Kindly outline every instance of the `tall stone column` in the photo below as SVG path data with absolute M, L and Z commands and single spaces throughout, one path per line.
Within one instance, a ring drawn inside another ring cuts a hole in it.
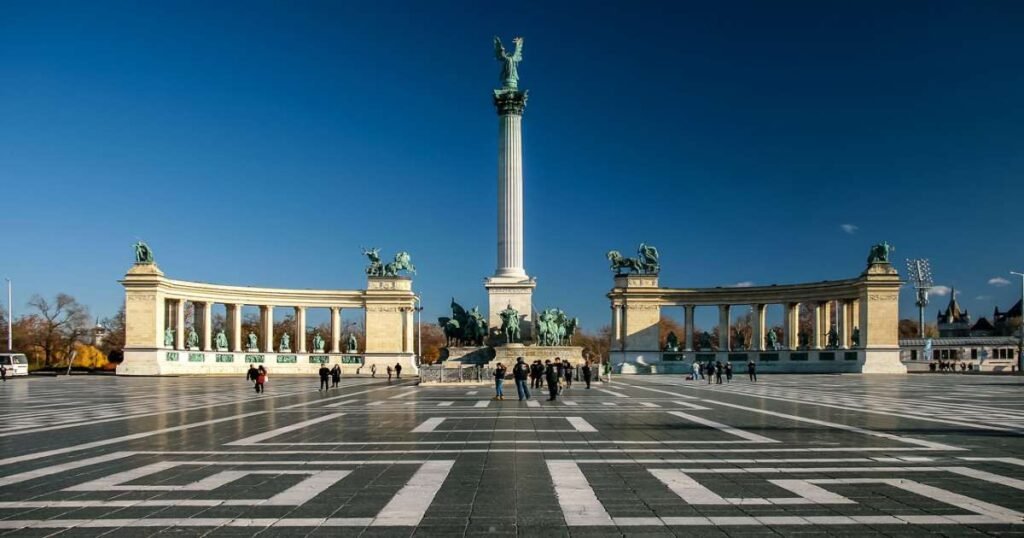
M 811 345 L 812 348 L 817 350 L 823 348 L 822 336 L 823 332 L 822 325 L 822 302 L 815 302 L 814 307 L 812 320 L 813 322 L 813 331 Z
M 752 334 L 751 338 L 750 349 L 754 351 L 760 351 L 765 349 L 765 341 L 767 333 L 766 322 L 766 305 L 762 304 L 752 304 L 753 312 Z
M 719 351 L 724 352 L 728 352 L 730 349 L 730 331 L 729 329 L 730 305 L 719 305 Z
M 821 347 L 828 347 L 828 334 L 832 327 L 832 320 L 831 313 L 832 301 L 827 301 L 821 304 L 821 313 L 822 317 L 821 324 Z
M 836 324 L 838 335 L 839 348 L 845 349 L 849 347 L 849 335 L 850 333 L 848 325 L 849 321 L 849 302 L 846 300 L 838 300 L 836 303 Z
M 613 350 L 622 350 L 623 341 L 622 332 L 622 324 L 621 315 L 622 309 L 621 305 L 613 303 L 611 307 L 612 311 L 612 340 L 611 345 Z
M 686 351 L 693 351 L 694 347 L 694 319 L 695 305 L 684 305 L 685 313 L 685 319 L 684 324 L 685 328 L 684 349 Z
M 799 317 L 800 303 L 784 303 L 783 338 L 783 343 L 788 350 L 794 350 L 798 348 L 799 342 L 798 338 L 799 330 Z
M 523 199 L 522 137 L 521 124 L 528 93 L 513 87 L 494 90 L 494 102 L 499 119 L 498 142 L 497 266 L 494 274 L 485 284 L 489 297 L 489 310 L 488 323 L 492 328 L 501 326 L 500 312 L 510 306 L 517 310 L 521 318 L 521 329 L 524 338 L 532 338 L 532 293 L 536 283 L 527 274 L 524 267 L 524 249 L 523 230 L 524 222 Z
M 306 307 L 302 306 L 297 306 L 295 309 L 295 345 L 297 353 L 307 353 L 306 330 Z
M 231 346 L 230 348 L 232 352 L 239 352 L 243 351 L 242 342 L 242 304 L 232 304 L 228 306 L 228 313 L 231 336 Z
M 204 351 L 213 351 L 212 332 L 212 303 L 208 301 L 200 304 L 202 307 L 197 309 L 196 316 L 201 318 L 201 349 Z
M 175 333 L 174 337 L 175 341 L 175 349 L 182 350 L 185 346 L 185 299 L 178 299 L 175 303 Z
M 341 326 L 341 307 L 331 307 L 331 326 L 330 345 L 329 347 L 330 353 L 340 353 Z
M 260 306 L 260 325 L 262 334 L 260 335 L 262 341 L 260 347 L 260 351 L 266 353 L 272 353 L 274 349 L 273 336 L 273 306 Z

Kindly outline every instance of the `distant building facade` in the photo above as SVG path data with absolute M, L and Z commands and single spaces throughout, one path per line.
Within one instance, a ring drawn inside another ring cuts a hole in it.
M 983 317 L 972 323 L 971 317 L 967 310 L 961 309 L 956 298 L 955 288 L 951 293 L 951 298 L 947 307 L 944 311 L 939 311 L 937 315 L 937 327 L 940 338 L 990 337 L 995 336 L 1014 336 L 1014 326 L 1010 321 L 1021 318 L 1022 305 L 1020 301 L 1003 313 L 996 306 L 991 320 Z

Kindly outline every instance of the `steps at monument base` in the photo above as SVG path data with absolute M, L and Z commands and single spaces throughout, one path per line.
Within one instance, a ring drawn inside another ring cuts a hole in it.
M 444 348 L 442 351 L 441 360 L 445 362 L 459 363 L 467 365 L 475 365 L 480 366 L 485 365 L 491 361 L 495 355 L 492 347 L 485 346 L 479 347 L 458 347 Z
M 508 367 L 516 363 L 516 357 L 522 357 L 526 363 L 531 363 L 535 360 L 540 360 L 543 364 L 544 360 L 553 360 L 557 357 L 565 361 L 567 360 L 576 365 L 583 364 L 583 348 L 578 346 L 528 346 L 521 344 L 508 344 L 493 348 L 495 353 L 494 358 L 488 365 L 493 366 L 500 362 Z

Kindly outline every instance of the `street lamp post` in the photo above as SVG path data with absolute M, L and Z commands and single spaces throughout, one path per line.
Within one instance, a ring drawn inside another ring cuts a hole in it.
M 1021 300 L 1021 325 L 1020 329 L 1021 331 L 1020 340 L 1018 343 L 1018 349 L 1017 372 L 1019 376 L 1022 372 L 1022 367 L 1024 367 L 1024 360 L 1022 360 L 1021 353 L 1024 352 L 1024 273 L 1011 271 L 1010 274 L 1020 276 L 1022 281 Z
M 13 324 L 12 289 L 12 282 L 10 278 L 6 278 L 8 295 L 8 314 L 7 318 L 8 324 L 8 331 L 7 348 L 8 352 L 12 352 L 12 344 L 13 334 L 12 330 Z
M 933 282 L 931 272 L 929 259 L 907 259 L 908 276 L 909 280 L 914 286 L 916 294 L 916 299 L 915 304 L 919 310 L 919 334 L 921 338 L 925 338 L 924 329 L 924 309 L 927 305 L 929 301 L 928 292 L 932 287 Z

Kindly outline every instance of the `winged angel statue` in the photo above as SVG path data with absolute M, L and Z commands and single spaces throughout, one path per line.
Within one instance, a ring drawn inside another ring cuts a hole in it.
M 497 35 L 494 39 L 496 59 L 504 63 L 503 64 L 501 75 L 501 79 L 503 83 L 503 89 L 518 89 L 518 78 L 517 65 L 522 59 L 522 48 L 523 40 L 520 36 L 513 39 L 515 47 L 514 51 L 510 56 L 506 51 Z

